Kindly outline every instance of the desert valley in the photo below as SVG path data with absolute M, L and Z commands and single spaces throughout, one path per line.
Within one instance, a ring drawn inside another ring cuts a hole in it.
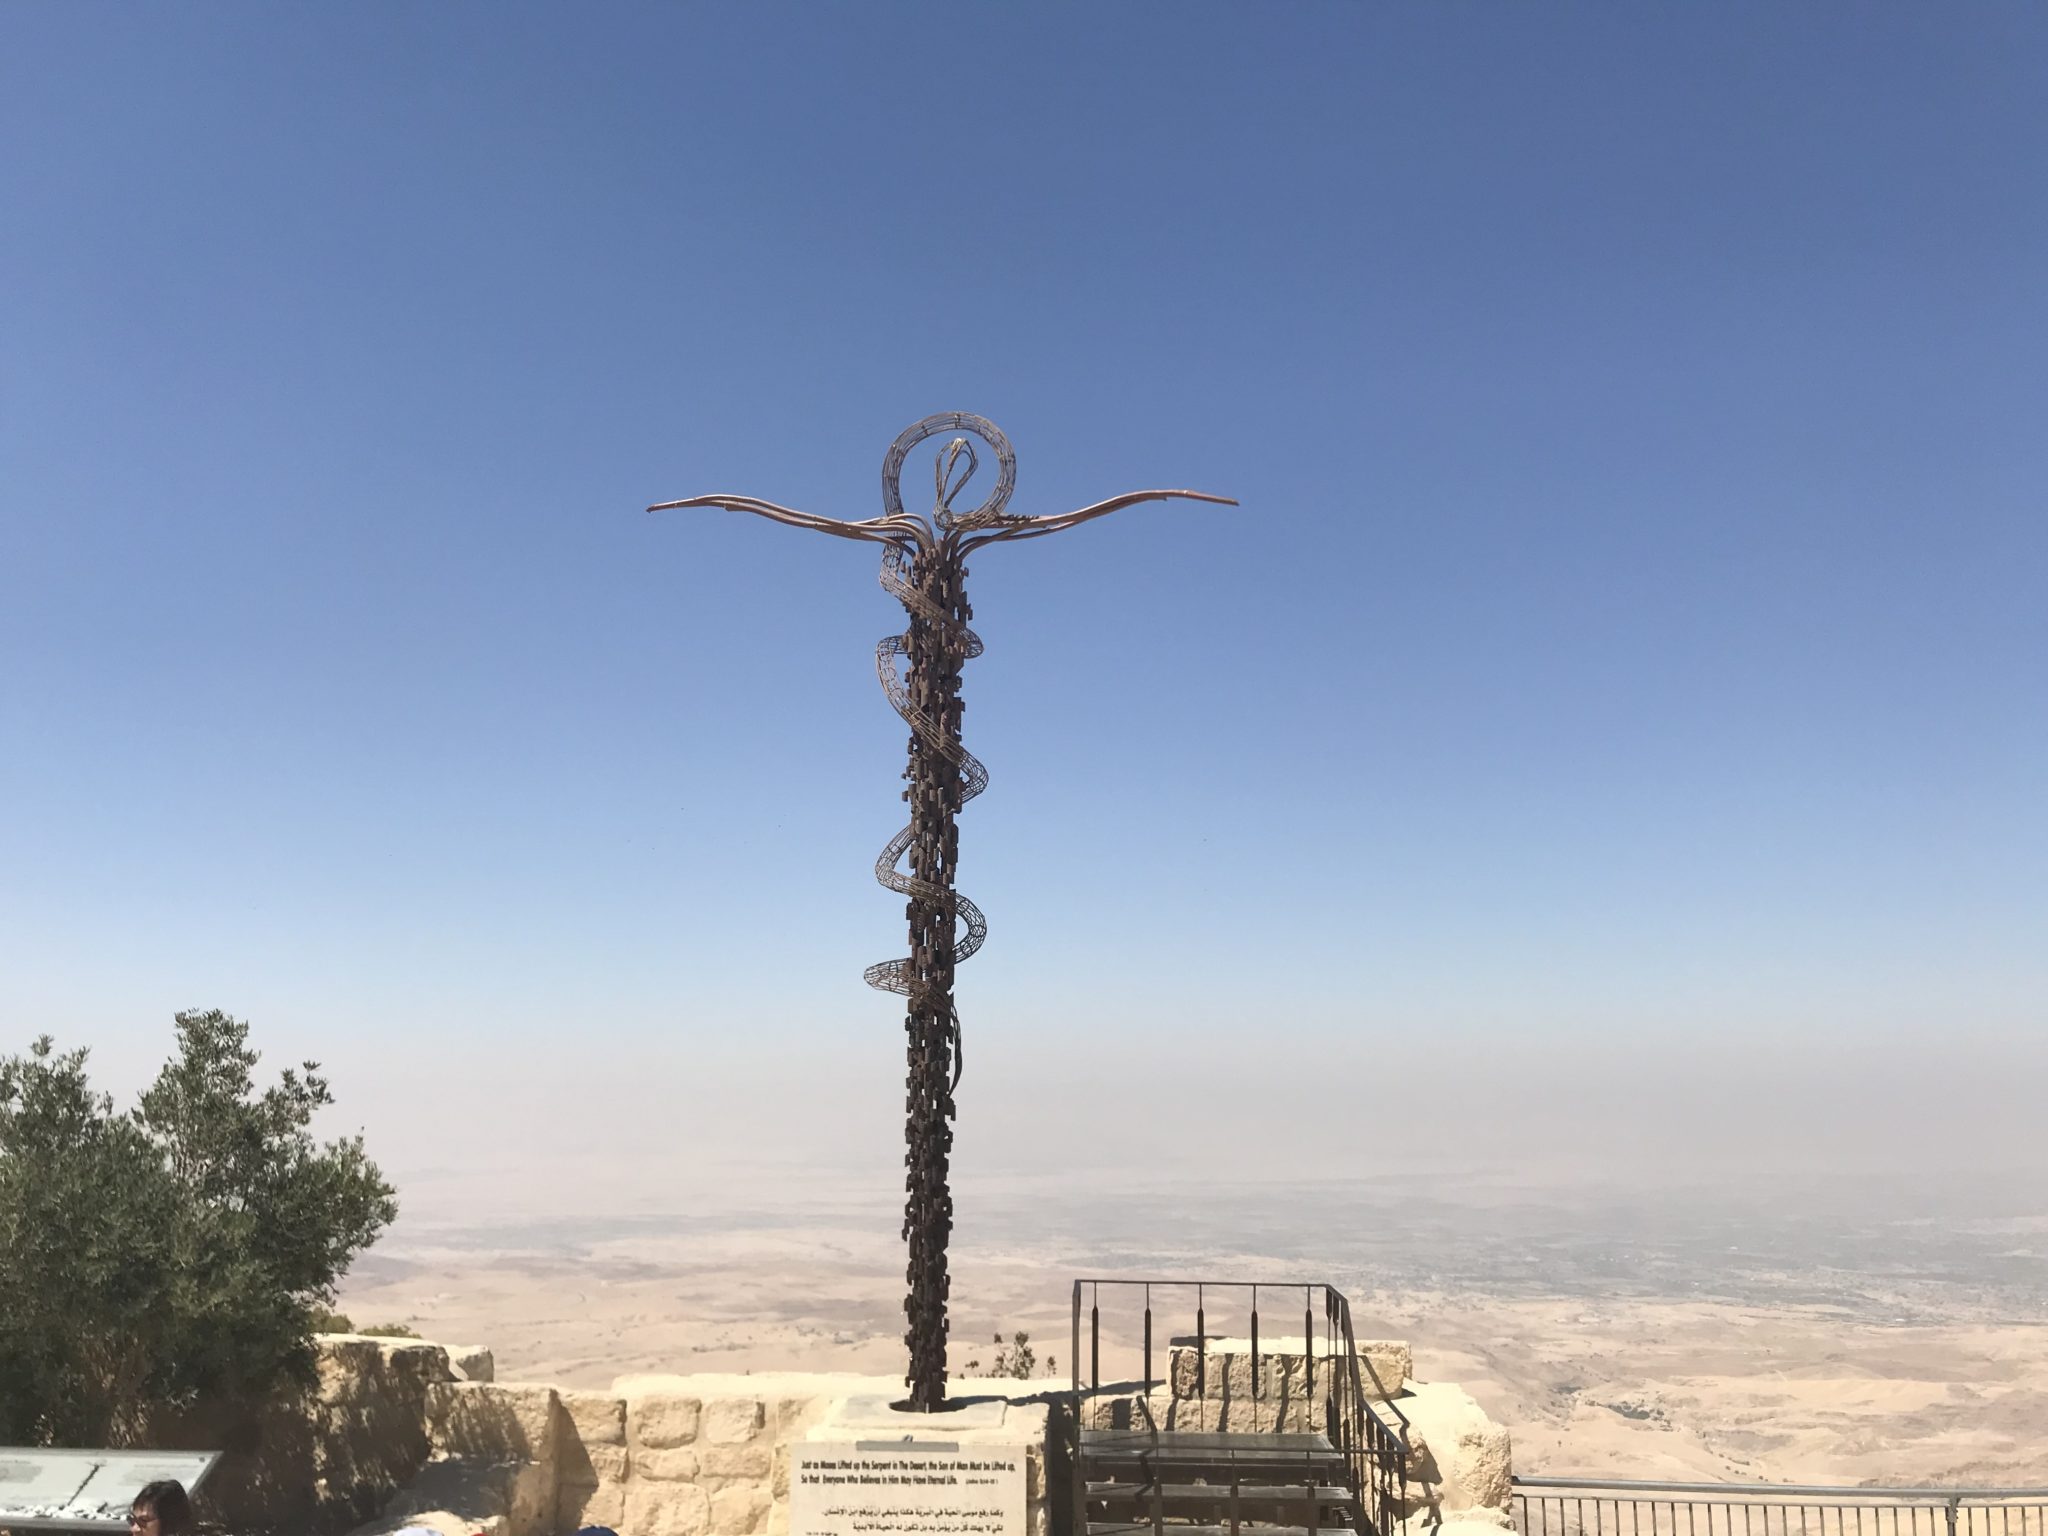
M 1558 1475 L 1860 1483 L 2048 1484 L 2048 1212 L 2026 1209 L 2026 1187 L 1949 1179 L 1713 1187 L 1527 1186 L 1496 1175 L 1298 1185 L 1145 1186 L 1102 1179 L 982 1179 L 961 1189 L 953 1294 L 953 1371 L 986 1369 L 994 1335 L 1028 1331 L 1042 1370 L 1068 1371 L 1071 1279 L 1082 1274 L 1332 1281 L 1351 1295 L 1361 1332 L 1410 1340 L 1420 1378 L 1461 1382 L 1514 1434 L 1517 1471 Z M 429 1184 L 389 1239 L 357 1266 L 342 1301 L 359 1323 L 405 1324 L 432 1338 L 491 1346 L 501 1377 L 600 1386 L 629 1371 L 859 1370 L 887 1374 L 900 1362 L 901 1259 L 886 1182 L 816 1170 L 744 1192 L 734 1186 L 693 1192 L 688 1208 L 540 1218 L 493 1213 Z

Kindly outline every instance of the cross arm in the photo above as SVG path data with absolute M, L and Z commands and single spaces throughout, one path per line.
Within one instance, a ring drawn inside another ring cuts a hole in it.
M 861 541 L 897 544 L 922 541 L 928 536 L 919 521 L 910 517 L 887 517 L 855 522 L 808 513 L 751 497 L 724 493 L 717 493 L 650 505 L 648 511 L 713 507 L 750 513 L 787 526 L 803 528 Z
M 1071 512 L 1019 519 L 994 531 L 967 541 L 970 547 L 988 543 L 1036 537 L 1061 531 L 1133 505 L 1160 500 L 1183 499 L 1230 506 L 1240 505 L 1236 499 L 1184 489 L 1162 489 L 1127 493 Z

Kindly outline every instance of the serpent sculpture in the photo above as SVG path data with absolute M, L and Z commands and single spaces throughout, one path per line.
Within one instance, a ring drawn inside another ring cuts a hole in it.
M 920 591 L 916 558 L 895 544 L 884 550 L 880 584 L 902 603 L 912 622 L 903 634 L 884 637 L 876 646 L 877 675 L 893 709 L 912 727 L 912 760 L 904 776 L 917 786 L 920 749 L 952 764 L 960 779 L 952 811 L 956 812 L 987 787 L 987 769 L 962 743 L 955 709 L 951 726 L 914 702 L 898 663 L 912 660 L 919 621 L 923 623 L 925 644 L 940 673 L 957 677 L 965 661 L 982 655 L 982 641 L 966 624 L 971 615 L 963 594 L 951 605 L 945 593 Z M 919 821 L 914 809 L 912 820 L 888 842 L 874 867 L 878 883 L 903 895 L 950 910 L 954 917 L 953 962 L 956 967 L 980 949 L 988 933 L 985 916 L 973 902 L 948 886 L 903 873 L 898 867 L 919 836 Z M 914 1007 L 931 989 L 931 978 L 920 970 L 914 955 L 870 965 L 863 975 L 870 986 L 912 997 Z M 938 460 L 936 513 L 949 512 L 951 498 L 973 469 L 975 456 L 965 439 L 956 439 Z M 947 476 L 964 451 L 968 469 L 949 488 Z M 957 1018 L 953 1030 L 955 1056 L 953 1086 L 957 1087 L 959 1068 Z
M 982 653 L 965 593 L 966 555 L 986 545 L 1052 534 L 1137 503 L 1175 498 L 1236 505 L 1231 499 L 1182 489 L 1128 493 L 1069 513 L 1032 517 L 1006 511 L 1015 480 L 1015 458 L 1007 437 L 988 420 L 962 412 L 925 417 L 898 436 L 883 462 L 883 516 L 860 521 L 822 517 L 742 495 L 714 494 L 655 504 L 648 511 L 708 507 L 748 512 L 782 524 L 884 545 L 880 583 L 906 609 L 907 628 L 878 642 L 877 673 L 891 705 L 911 729 L 905 778 L 910 820 L 886 845 L 874 866 L 878 882 L 906 898 L 910 953 L 866 968 L 868 985 L 905 996 L 908 1067 L 905 1238 L 908 1250 L 906 1407 L 928 1412 L 946 1408 L 947 1252 L 953 1213 L 948 1176 L 962 1044 L 953 993 L 955 968 L 982 947 L 988 928 L 982 912 L 953 885 L 958 859 L 957 814 L 987 783 L 986 769 L 962 744 L 960 681 L 964 663 Z M 904 511 L 900 475 L 911 449 L 945 431 L 970 433 L 994 450 L 999 476 L 987 499 L 969 512 L 953 505 L 980 462 L 969 437 L 956 437 L 936 455 L 934 508 L 927 519 Z

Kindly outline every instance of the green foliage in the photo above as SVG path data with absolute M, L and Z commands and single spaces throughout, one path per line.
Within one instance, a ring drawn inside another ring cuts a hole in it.
M 985 1370 L 980 1359 L 967 1361 L 963 1374 L 977 1374 L 1000 1378 L 1029 1379 L 1036 1373 L 1037 1360 L 1027 1332 L 1017 1331 L 1007 1347 L 1000 1332 L 993 1335 L 993 1343 L 998 1347 Z M 1044 1369 L 1050 1374 L 1056 1370 L 1055 1357 L 1047 1356 Z
M 416 1330 L 402 1324 L 384 1324 L 365 1327 L 359 1330 L 363 1336 L 408 1339 L 417 1339 L 421 1337 Z
M 312 1377 L 314 1316 L 331 1308 L 339 1275 L 396 1215 L 393 1193 L 356 1138 L 317 1145 L 309 1130 L 314 1114 L 333 1100 L 312 1062 L 257 1093 L 246 1024 L 217 1011 L 177 1014 L 178 1051 L 128 1114 L 89 1086 L 84 1049 L 59 1054 L 45 1036 L 24 1056 L 0 1058 L 0 1325 L 0 1444 L 118 1445 L 142 1431 L 152 1413 L 207 1398 L 246 1400 Z
M 357 1331 L 354 1323 L 347 1315 L 323 1306 L 317 1305 L 311 1308 L 309 1315 L 309 1331 L 314 1334 L 353 1334 Z

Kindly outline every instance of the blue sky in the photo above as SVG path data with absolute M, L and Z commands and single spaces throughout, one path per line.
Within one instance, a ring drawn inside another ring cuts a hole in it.
M 900 942 L 900 909 L 868 870 L 895 825 L 903 732 L 872 680 L 872 642 L 900 624 L 866 549 L 717 513 L 642 514 L 648 501 L 729 489 L 852 518 L 875 513 L 880 455 L 908 422 L 940 409 L 989 415 L 1018 446 L 1017 509 L 1049 512 L 1157 484 L 1234 494 L 1243 509 L 1155 506 L 977 560 L 967 736 L 993 777 L 963 822 L 963 885 L 991 915 L 991 942 L 960 982 L 971 1060 L 1053 1096 L 1073 1051 L 1171 1052 L 1231 1072 L 1250 1054 L 1578 1052 L 1892 1051 L 1906 1072 L 1940 1040 L 2037 1073 L 2048 1008 L 2048 364 L 2048 16 L 2027 6 L 827 6 L 13 7 L 0 20 L 0 868 L 0 1009 L 11 1049 L 42 1029 L 97 1047 L 117 1082 L 161 1053 L 173 1008 L 215 1004 L 249 1016 L 277 1055 L 320 1055 L 373 1122 L 394 1060 L 546 1083 L 577 1052 L 652 1072 L 716 1047 L 794 1075 L 857 1059 L 893 1072 L 896 1016 L 858 977 Z

